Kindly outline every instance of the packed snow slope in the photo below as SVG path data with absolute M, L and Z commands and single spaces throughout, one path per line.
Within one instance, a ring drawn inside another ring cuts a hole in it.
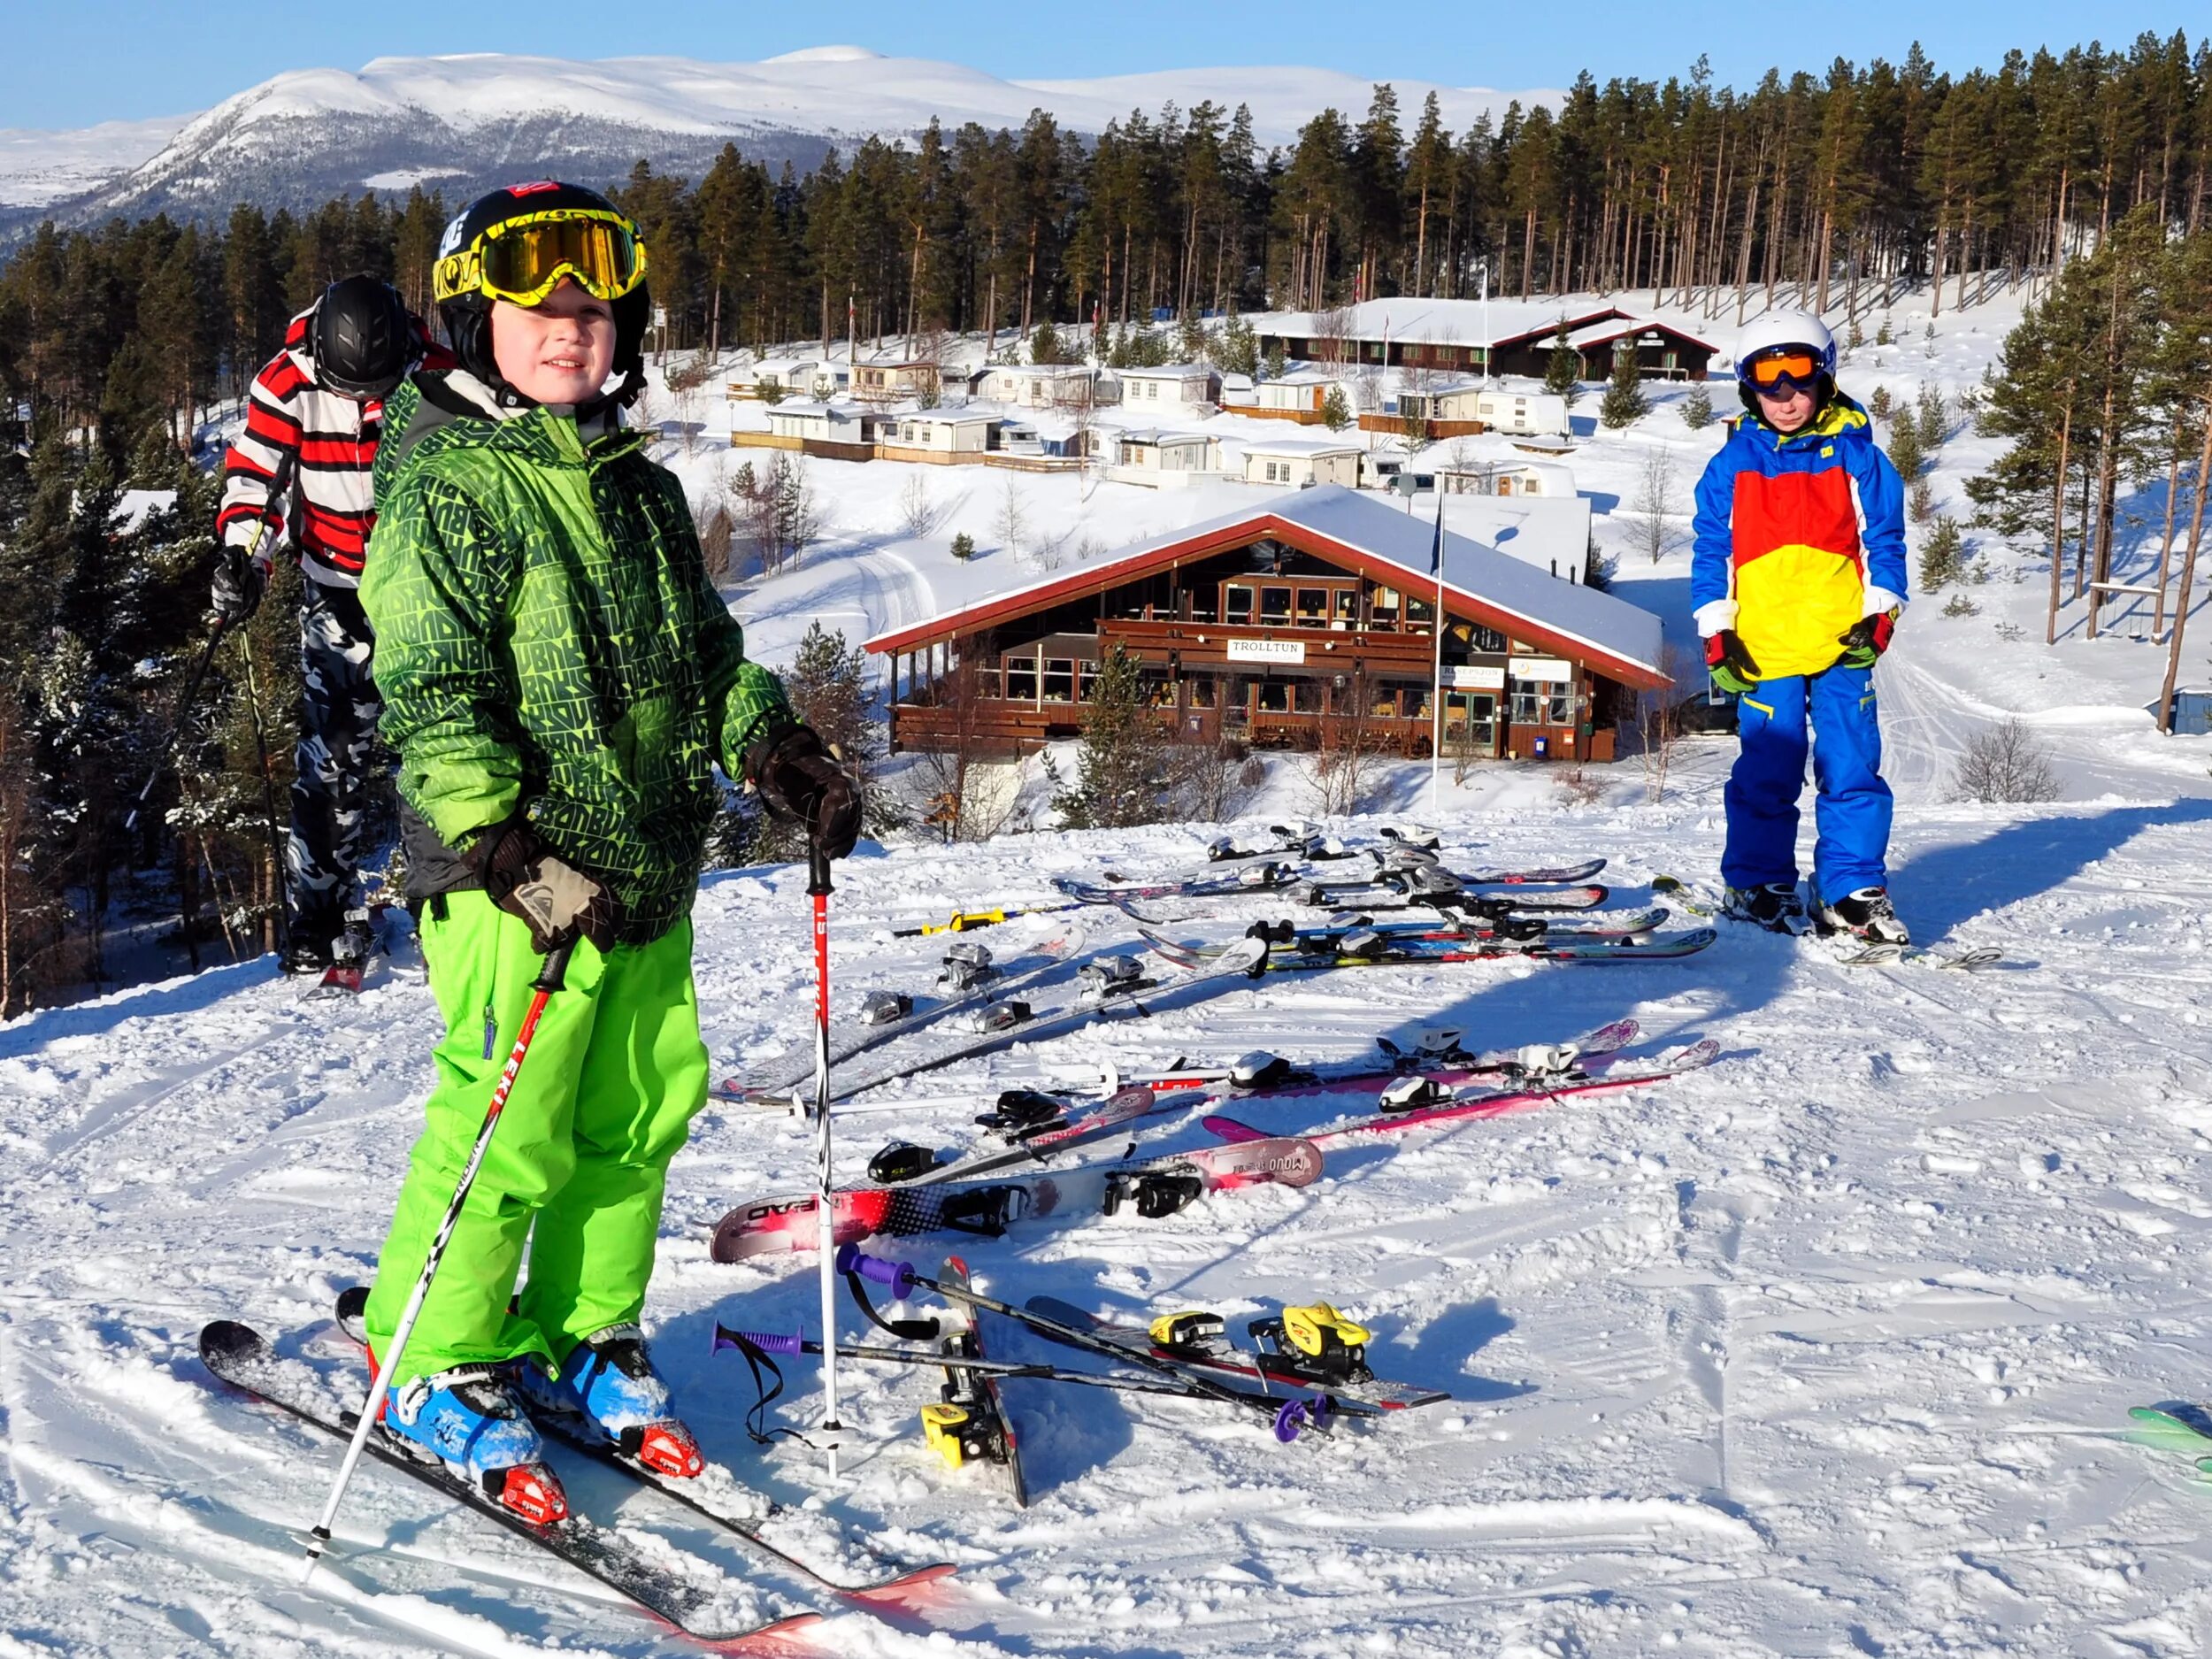
M 934 1608 L 888 1624 L 832 1607 L 808 1650 L 856 1655 L 2198 1655 L 2212 1647 L 2211 1493 L 2185 1456 L 2127 1438 L 2129 1406 L 2212 1397 L 2212 1019 L 2210 739 L 2157 739 L 2140 710 L 2153 649 L 2131 615 L 2103 639 L 2042 646 L 2031 551 L 1975 544 L 1974 615 L 1916 604 L 1878 676 L 1900 791 L 1893 889 L 1924 941 L 1999 948 L 2005 965 L 1978 975 L 1839 966 L 1824 946 L 1734 929 L 1688 961 L 1585 966 L 1484 964 L 1271 978 L 1178 1012 L 963 1064 L 852 1105 L 836 1123 L 843 1179 L 888 1138 L 953 1146 L 996 1090 L 1093 1068 L 1276 1052 L 1325 1062 L 1448 1023 L 1480 1046 L 1556 1041 L 1623 1015 L 1643 1022 L 1642 1052 L 1712 1036 L 1721 1062 L 1668 1085 L 1332 1150 L 1317 1185 L 1214 1196 L 1172 1217 L 1044 1220 L 958 1245 L 986 1289 L 1137 1317 L 1201 1305 L 1244 1319 L 1323 1296 L 1374 1330 L 1377 1368 L 1454 1400 L 1293 1447 L 1211 1409 L 1012 1384 L 1035 1501 L 1021 1513 L 921 1445 L 926 1375 L 848 1363 L 840 1398 L 854 1436 L 838 1486 L 804 1445 L 749 1446 L 744 1367 L 707 1349 L 713 1324 L 816 1330 L 811 1258 L 732 1269 L 709 1260 L 708 1230 L 733 1202 L 811 1185 L 813 1135 L 780 1113 L 710 1103 L 675 1165 L 647 1325 L 706 1447 L 762 1490 L 963 1571 Z M 242 1317 L 337 1374 L 355 1363 L 326 1323 L 334 1293 L 370 1272 L 427 1087 L 435 1019 L 419 959 L 405 941 L 357 1002 L 303 1005 L 264 961 L 27 1017 L 0 1029 L 0 1654 L 672 1654 L 687 1651 L 534 1555 L 373 1467 L 359 1476 L 341 1532 L 360 1548 L 302 1592 L 293 1533 L 314 1517 L 335 1464 L 334 1447 L 210 1384 L 193 1346 L 204 1321 Z M 1423 768 L 1382 779 L 1375 805 L 1437 822 L 1454 864 L 1606 856 L 1617 905 L 1645 902 L 1656 873 L 1713 879 L 1730 742 L 1681 745 L 1660 794 L 1640 769 L 1477 768 L 1429 813 Z M 1216 826 L 864 847 L 837 872 L 831 970 L 838 1018 L 877 987 L 926 991 L 941 942 L 890 936 L 956 909 L 1051 902 L 1053 875 L 1189 865 Z M 780 658 L 812 615 L 858 631 L 924 606 L 961 523 L 1010 571 L 1033 559 L 987 535 L 1002 480 L 960 469 L 930 478 L 949 516 L 918 535 L 899 527 L 900 467 L 815 468 L 831 539 L 799 572 L 738 592 L 757 646 Z M 697 907 L 701 1006 L 718 1076 L 768 1075 L 806 1052 L 812 985 L 804 872 L 784 866 L 710 874 Z M 1949 801 L 1956 751 L 2001 714 L 2020 714 L 2049 748 L 2065 798 L 2036 807 Z M 1197 503 L 1025 479 L 1025 510 L 1048 534 L 1122 538 Z M 572 1492 L 591 1512 L 742 1571 L 746 1561 L 669 1505 L 569 1463 Z M 1572 457 L 1586 490 L 1625 497 L 1647 452 L 1709 453 L 1669 404 Z M 1898 380 L 1975 376 L 1993 323 L 1975 313 L 1889 361 Z M 1156 906 L 1179 937 L 1225 936 L 1286 907 L 1252 899 Z M 1276 762 L 1246 825 L 1310 808 L 1303 773 Z M 1621 591 L 1678 607 L 1686 556 L 1669 546 Z M 821 1406 L 812 1367 L 796 1363 L 774 1420 L 803 1429 Z M 1233 1108 L 1272 1129 L 1324 1123 L 1341 1102 Z M 1978 441 L 1954 434 L 1932 478 L 1948 503 Z M 1054 924 L 1033 918 L 975 936 L 1009 956 Z M 1170 1117 L 1148 1127 L 1148 1151 L 1202 1143 L 1199 1124 Z M 1095 917 L 1086 952 L 1134 949 L 1130 923 Z M 724 457 L 665 447 L 702 495 Z M 1602 543 L 1629 554 L 1638 526 L 1608 503 Z M 1050 1356 L 993 1326 L 1009 1354 Z

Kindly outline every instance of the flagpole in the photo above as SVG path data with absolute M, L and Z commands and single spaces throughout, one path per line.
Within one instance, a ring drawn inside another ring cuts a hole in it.
M 1443 513 L 1445 491 L 1441 477 L 1437 480 L 1437 515 L 1432 562 L 1437 583 L 1435 609 L 1432 620 L 1433 645 L 1432 760 L 1430 799 L 1431 814 L 1433 818 L 1439 811 L 1440 748 L 1444 693 L 1441 680 L 1441 652 L 1445 625 L 1443 559 Z

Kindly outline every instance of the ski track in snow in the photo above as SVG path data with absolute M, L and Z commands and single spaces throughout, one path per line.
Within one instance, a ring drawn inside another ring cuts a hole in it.
M 2194 1655 L 2212 1649 L 2211 1494 L 2184 1457 L 2125 1438 L 2129 1405 L 2201 1398 L 2212 1324 L 2212 951 L 2206 740 L 2156 740 L 2139 711 L 2162 660 L 2124 634 L 2041 645 L 2040 562 L 1970 540 L 1975 613 L 1917 600 L 1878 677 L 1898 810 L 1893 889 L 1924 942 L 2001 948 L 2007 965 L 1976 975 L 1837 966 L 1822 946 L 1734 929 L 1688 962 L 1582 966 L 1494 963 L 1271 978 L 1190 1008 L 948 1068 L 914 1092 L 974 1100 L 1108 1057 L 1125 1070 L 1270 1049 L 1327 1062 L 1446 1023 L 1484 1047 L 1552 1041 L 1632 1014 L 1641 1052 L 1711 1035 L 1722 1061 L 1665 1085 L 1333 1148 L 1317 1184 L 1217 1195 L 1170 1219 L 1056 1219 L 958 1244 L 984 1288 L 1017 1302 L 1041 1293 L 1125 1317 L 1211 1305 L 1232 1323 L 1322 1296 L 1374 1329 L 1377 1368 L 1455 1399 L 1286 1448 L 1256 1424 L 1206 1406 L 1010 1382 L 1035 1501 L 1020 1513 L 921 1445 L 926 1373 L 843 1366 L 844 1481 L 801 1445 L 749 1446 L 743 1365 L 707 1351 L 714 1322 L 816 1332 L 812 1258 L 716 1266 L 707 1233 L 733 1202 L 812 1186 L 813 1136 L 783 1114 L 710 1101 L 674 1168 L 647 1323 L 708 1451 L 792 1508 L 780 1537 L 879 1529 L 885 1551 L 963 1567 L 926 1616 L 880 1621 L 833 1607 L 799 1651 L 871 1655 L 1407 1655 L 1413 1659 L 1641 1659 L 1641 1655 Z M 391 1471 L 363 1470 L 340 1530 L 348 1548 L 303 1592 L 294 1535 L 319 1509 L 337 1458 L 326 1439 L 210 1385 L 194 1344 L 207 1318 L 242 1317 L 353 1386 L 357 1360 L 326 1323 L 336 1290 L 370 1272 L 427 1087 L 434 1013 L 405 941 L 357 1002 L 303 1006 L 265 961 L 27 1016 L 0 1033 L 0 1655 L 695 1653 L 526 1544 L 451 1514 Z M 1034 573 L 989 527 L 1016 488 L 1041 543 L 1094 527 L 1112 544 L 1256 497 L 1224 485 L 1171 496 L 938 468 L 811 466 L 826 530 L 798 570 L 733 588 L 756 654 L 785 662 L 814 618 L 854 640 Z M 834 1004 L 842 1018 L 872 988 L 926 989 L 943 943 L 887 934 L 958 909 L 1054 901 L 1053 875 L 1188 865 L 1213 826 L 901 847 L 841 865 L 833 909 Z M 1479 768 L 1437 816 L 1455 863 L 1606 856 L 1617 906 L 1645 902 L 1655 873 L 1713 879 L 1730 742 L 1685 741 L 1655 805 L 1627 762 L 1584 804 L 1540 768 Z M 812 968 L 802 868 L 713 872 L 696 909 L 701 1000 L 717 1077 L 778 1068 L 809 1048 Z M 1618 506 L 1653 448 L 1675 452 L 1682 493 L 1719 435 L 1681 427 L 1670 388 L 1629 433 L 1589 434 L 1572 460 L 1606 552 L 1630 548 Z M 1952 803 L 1950 772 L 1969 738 L 2016 712 L 2047 742 L 2069 799 L 2041 808 Z M 2016 308 L 2007 301 L 1942 319 L 1939 340 L 1851 353 L 1846 387 L 1971 384 Z M 585 1509 L 743 1574 L 750 1561 L 681 1509 L 556 1453 Z M 839 1162 L 849 1179 L 885 1139 L 963 1142 L 973 1104 L 846 1118 Z M 1253 898 L 1152 906 L 1178 937 L 1227 936 L 1286 907 Z M 1687 556 L 1624 559 L 1619 590 L 1684 624 Z M 1955 433 L 1930 477 L 1943 511 L 1994 446 Z M 1319 1125 L 1341 1107 L 1325 1099 L 1233 1106 L 1271 1131 Z M 1305 807 L 1295 770 L 1272 760 L 1255 823 Z M 795 1428 L 819 1414 L 817 1373 L 795 1363 L 776 1416 Z M 663 451 L 702 493 L 741 457 Z M 1425 769 L 1386 776 L 1377 804 L 1418 813 Z M 1041 918 L 977 935 L 1006 957 L 1052 925 Z M 1098 912 L 1087 951 L 1133 949 L 1131 924 Z M 913 473 L 937 522 L 920 538 L 898 527 Z M 1196 1143 L 1194 1120 L 1148 1121 L 1148 1151 Z M 1070 1361 L 992 1319 L 995 1352 Z M 966 567 L 944 550 L 959 527 L 980 548 Z

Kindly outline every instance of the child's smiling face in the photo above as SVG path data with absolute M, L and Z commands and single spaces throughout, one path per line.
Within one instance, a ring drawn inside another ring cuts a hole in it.
M 617 334 L 611 303 L 594 297 L 572 280 L 564 280 L 552 294 L 536 306 L 525 308 L 503 300 L 495 302 L 492 317 L 492 353 L 500 374 L 517 392 L 541 404 L 576 404 L 596 396 L 611 371 Z

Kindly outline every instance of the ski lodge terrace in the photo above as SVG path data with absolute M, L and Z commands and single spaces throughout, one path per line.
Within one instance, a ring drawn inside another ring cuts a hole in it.
M 1505 553 L 1477 536 L 1511 538 L 1510 503 L 1455 496 L 1444 508 L 1442 675 L 1434 669 L 1437 580 L 1432 571 L 1434 518 L 1340 487 L 1299 490 L 874 637 L 865 648 L 888 658 L 893 750 L 963 750 L 973 757 L 1012 757 L 1078 734 L 1102 664 L 1118 646 L 1140 663 L 1148 704 L 1182 741 L 1210 744 L 1225 737 L 1261 748 L 1317 748 L 1325 740 L 1417 757 L 1430 751 L 1434 695 L 1442 694 L 1447 752 L 1482 757 L 1611 761 L 1616 726 L 1641 691 L 1668 688 L 1660 618 L 1623 600 Z

